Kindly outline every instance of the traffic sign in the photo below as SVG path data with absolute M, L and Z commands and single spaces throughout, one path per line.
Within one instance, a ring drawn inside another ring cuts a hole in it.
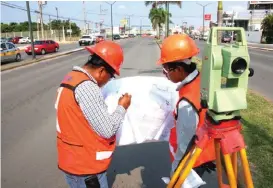
M 204 16 L 204 20 L 211 20 L 211 14 L 205 14 Z

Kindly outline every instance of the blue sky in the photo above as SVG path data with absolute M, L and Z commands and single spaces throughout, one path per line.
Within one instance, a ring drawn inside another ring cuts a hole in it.
M 115 26 L 119 26 L 120 20 L 126 17 L 126 15 L 131 15 L 131 25 L 140 25 L 140 19 L 143 25 L 150 25 L 150 22 L 148 18 L 149 11 L 151 7 L 147 7 L 144 5 L 144 1 L 117 1 L 113 6 L 113 21 Z M 172 14 L 171 20 L 176 24 L 180 25 L 184 22 L 187 22 L 188 25 L 193 25 L 196 27 L 202 26 L 202 7 L 196 4 L 196 1 L 183 1 L 181 9 L 174 5 L 170 5 L 170 10 Z M 56 15 L 55 7 L 58 7 L 59 11 L 59 16 L 69 17 L 84 20 L 83 9 L 83 1 L 48 1 L 46 6 L 44 7 L 43 12 L 51 14 Z M 87 20 L 96 22 L 102 19 L 104 20 L 104 24 L 110 25 L 110 5 L 102 1 L 85 1 L 85 5 L 87 13 Z M 27 21 L 27 13 L 24 11 L 7 7 L 1 5 L 1 22 L 18 22 Z M 247 1 L 223 1 L 224 10 L 231 11 L 231 10 L 238 11 L 243 11 L 243 12 L 247 10 Z M 217 1 L 198 1 L 199 3 L 203 4 L 212 3 L 206 7 L 206 13 L 212 14 L 212 20 L 217 21 Z M 14 4 L 25 7 L 26 5 L 25 1 L 9 1 L 8 3 Z M 32 1 L 29 8 L 38 10 L 38 5 L 37 1 Z M 100 6 L 104 9 L 108 9 L 103 16 L 98 15 L 100 11 Z M 36 21 L 37 16 L 33 12 L 32 16 L 32 20 Z M 49 19 L 49 16 L 44 16 L 44 22 L 47 23 Z M 75 21 L 79 26 L 83 26 L 83 22 L 79 22 Z M 205 25 L 209 25 L 209 22 L 206 22 Z

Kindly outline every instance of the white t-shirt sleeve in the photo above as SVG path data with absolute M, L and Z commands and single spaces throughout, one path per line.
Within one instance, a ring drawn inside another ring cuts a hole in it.
M 185 100 L 181 100 L 178 106 L 177 112 L 178 116 L 176 123 L 176 130 L 178 147 L 176 152 L 175 154 L 174 161 L 172 165 L 172 170 L 175 170 L 177 166 L 184 154 L 190 141 L 195 134 L 197 126 L 199 122 L 199 117 L 194 108 L 190 103 Z

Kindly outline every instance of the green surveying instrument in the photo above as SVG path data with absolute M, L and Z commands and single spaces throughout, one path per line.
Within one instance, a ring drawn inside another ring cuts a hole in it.
M 247 109 L 247 103 L 246 99 L 249 77 L 253 76 L 254 72 L 249 66 L 250 62 L 245 32 L 243 28 L 237 27 L 213 27 L 210 31 L 208 39 L 206 43 L 202 60 L 201 83 L 201 103 L 202 109 L 207 109 L 205 124 L 197 130 L 195 144 L 188 153 L 186 153 L 177 168 L 167 188 L 180 188 L 190 172 L 198 158 L 207 147 L 209 142 L 213 142 L 215 153 L 216 165 L 218 184 L 220 188 L 227 188 L 225 187 L 237 188 L 238 181 L 237 176 L 238 169 L 237 166 L 237 154 L 240 154 L 244 176 L 244 182 L 247 188 L 254 188 L 246 153 L 244 140 L 241 133 L 240 110 Z M 226 44 L 219 44 L 219 38 L 226 33 L 236 33 L 236 41 Z M 223 158 L 228 179 L 229 185 L 224 184 L 222 180 L 222 163 L 221 156 Z

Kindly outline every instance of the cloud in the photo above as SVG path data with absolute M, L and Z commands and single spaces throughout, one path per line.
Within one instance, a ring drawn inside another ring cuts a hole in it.
M 127 8 L 123 5 L 119 5 L 118 8 L 120 9 L 124 9 Z

